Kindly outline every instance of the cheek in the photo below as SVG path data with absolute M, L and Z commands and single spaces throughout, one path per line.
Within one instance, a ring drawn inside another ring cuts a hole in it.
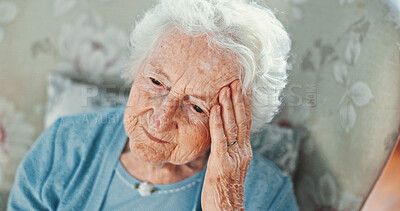
M 132 112 L 131 107 L 127 106 L 124 115 L 124 124 L 125 130 L 128 136 L 130 137 L 135 129 L 137 125 L 138 121 L 137 116 Z
M 210 136 L 208 123 L 208 119 L 204 118 L 199 120 L 197 117 L 197 121 L 189 121 L 187 126 L 185 130 L 180 134 L 184 143 L 182 147 L 187 148 L 185 149 L 189 151 L 198 150 L 202 151 L 210 145 Z
M 148 79 L 143 77 L 138 77 L 132 86 L 131 90 L 127 104 L 126 109 L 124 116 L 124 124 L 127 135 L 131 137 L 135 135 L 134 130 L 138 124 L 145 124 L 148 118 L 143 116 L 149 114 L 148 111 L 152 109 L 154 105 L 159 105 L 163 98 L 164 94 L 164 90 L 163 90 L 152 85 L 149 80 L 145 80 Z
M 132 86 L 131 90 L 127 104 L 126 113 L 129 114 L 130 118 L 136 117 L 141 115 L 147 111 L 153 106 L 151 105 L 156 105 L 160 102 L 158 102 L 161 98 L 160 96 L 163 94 L 161 90 L 155 88 L 155 87 L 148 83 L 146 83 L 146 80 L 142 78 L 139 78 Z
M 146 83 L 145 79 L 141 78 L 133 84 L 131 90 L 127 105 L 127 106 L 136 107 L 142 107 L 148 105 L 152 102 L 152 100 L 156 99 L 156 95 L 157 96 L 161 94 L 160 91 L 156 89 L 148 83 Z
M 124 117 L 124 124 L 127 135 L 130 136 L 132 135 L 134 130 L 138 123 L 138 117 L 146 113 L 150 101 L 149 96 L 151 96 L 147 93 L 140 90 L 144 90 L 142 84 L 138 83 L 140 81 L 136 81 L 132 86 L 128 101 L 127 103 L 125 112 Z

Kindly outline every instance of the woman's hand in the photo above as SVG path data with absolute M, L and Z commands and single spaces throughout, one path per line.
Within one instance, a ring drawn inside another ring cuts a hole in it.
M 230 84 L 230 87 L 224 87 L 219 94 L 219 105 L 214 106 L 211 110 L 210 119 L 211 151 L 209 157 L 203 186 L 201 202 L 203 210 L 244 210 L 244 184 L 246 173 L 252 157 L 252 151 L 250 143 L 250 134 L 251 120 L 250 103 L 249 99 L 244 98 L 239 81 L 237 80 Z M 228 144 L 232 143 L 236 140 L 238 141 L 229 147 Z

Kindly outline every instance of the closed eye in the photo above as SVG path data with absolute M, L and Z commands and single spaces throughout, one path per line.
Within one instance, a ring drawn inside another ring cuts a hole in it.
M 151 80 L 153 84 L 158 85 L 156 86 L 161 86 L 161 82 L 159 82 L 159 81 L 155 79 L 150 77 Z

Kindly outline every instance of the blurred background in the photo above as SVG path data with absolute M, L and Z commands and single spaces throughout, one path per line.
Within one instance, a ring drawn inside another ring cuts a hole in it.
M 293 41 L 289 82 L 285 92 L 282 111 L 264 132 L 252 135 L 253 149 L 270 159 L 286 174 L 293 178 L 297 200 L 301 210 L 360 210 L 366 201 L 365 210 L 400 210 L 400 149 L 389 159 L 399 139 L 400 119 L 400 0 L 265 0 L 266 4 L 272 9 L 287 29 Z M 127 68 L 129 59 L 128 36 L 135 22 L 156 0 L 138 1 L 124 0 L 0 0 L 0 210 L 4 210 L 17 166 L 39 134 L 60 116 L 117 105 L 123 105 L 126 101 L 130 86 L 118 76 Z

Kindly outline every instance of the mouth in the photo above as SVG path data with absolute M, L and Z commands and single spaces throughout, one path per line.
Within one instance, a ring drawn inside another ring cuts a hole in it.
M 143 126 L 142 128 L 147 136 L 147 137 L 153 141 L 158 142 L 156 143 L 161 143 L 165 144 L 169 142 L 164 141 L 154 137 L 147 132 Z

